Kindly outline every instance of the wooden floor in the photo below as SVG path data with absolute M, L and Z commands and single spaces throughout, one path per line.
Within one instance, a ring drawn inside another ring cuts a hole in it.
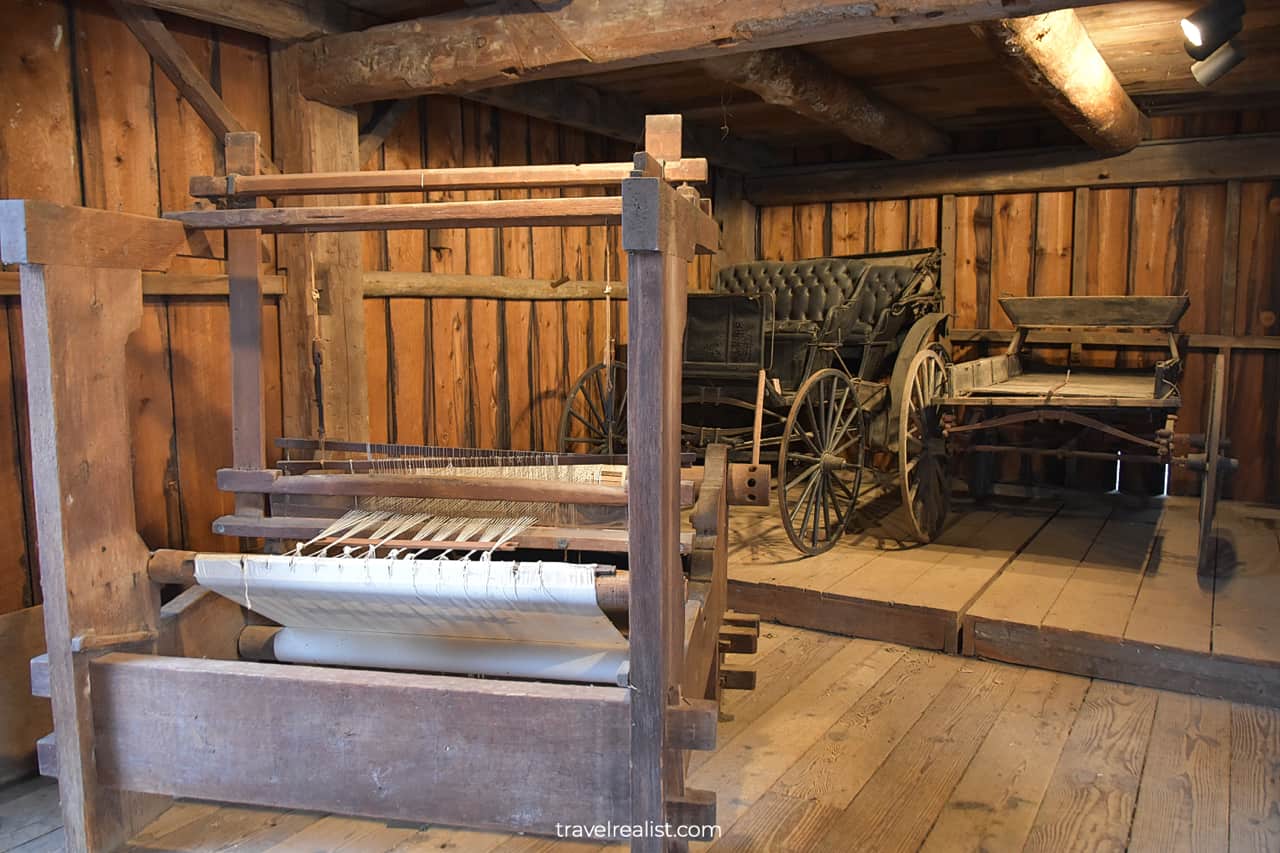
M 717 790 L 722 836 L 714 851 L 910 851 L 1016 850 L 1257 851 L 1280 849 L 1280 711 L 766 624 L 755 661 L 761 686 L 754 692 L 728 694 L 717 752 L 694 757 L 691 783 Z M 134 841 L 132 851 L 266 851 L 372 853 L 422 851 L 575 851 L 599 847 L 436 827 L 403 826 L 309 813 L 179 802 Z M 52 851 L 62 849 L 54 784 L 38 779 L 0 790 L 0 851 Z
M 1195 552 L 1198 526 L 1194 499 L 1169 498 L 1156 508 L 1127 509 L 1118 501 L 1101 498 L 1088 504 L 1041 501 L 961 508 L 938 541 L 920 548 L 905 544 L 901 521 L 892 510 L 824 555 L 801 560 L 786 538 L 775 512 L 735 515 L 730 563 L 730 606 L 793 625 L 941 650 L 1216 697 L 1280 706 L 1280 631 L 1275 630 L 1280 596 L 1280 511 L 1234 503 L 1219 504 L 1216 564 L 1210 571 L 1197 571 Z

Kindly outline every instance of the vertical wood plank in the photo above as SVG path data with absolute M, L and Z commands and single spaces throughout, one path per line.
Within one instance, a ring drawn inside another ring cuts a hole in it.
M 575 300 L 564 304 L 565 365 L 566 383 L 559 401 L 560 407 L 553 411 L 553 448 L 557 449 L 561 414 L 569 389 L 593 362 L 592 356 L 591 337 L 592 306 L 589 301 Z M 561 228 L 564 274 L 571 281 L 587 280 L 590 276 L 590 248 L 587 229 L 584 225 Z M 567 163 L 583 163 L 586 159 L 586 139 L 581 131 L 565 127 L 560 131 L 560 159 Z M 565 196 L 583 196 L 585 191 L 574 188 L 567 188 L 561 193 Z
M 471 301 L 469 314 L 471 347 L 470 380 L 471 420 L 474 425 L 476 446 L 487 448 L 509 446 L 509 436 L 505 431 L 506 377 L 501 306 L 498 300 L 476 299 Z M 495 114 L 492 108 L 465 100 L 463 106 L 465 149 L 465 165 L 494 165 L 497 161 Z M 467 253 L 467 272 L 473 275 L 491 275 L 497 272 L 500 246 L 498 229 L 472 229 L 468 232 Z M 472 191 L 467 193 L 467 199 L 484 200 L 497 198 L 493 191 Z
M 535 384 L 532 405 L 536 449 L 550 450 L 556 446 L 560 416 L 568 389 L 566 362 L 566 334 L 563 302 L 555 301 L 537 301 L 533 307 L 533 334 L 530 341 L 530 357 Z M 537 279 L 558 280 L 564 273 L 563 247 L 559 228 L 549 227 L 531 228 L 532 273 Z M 529 121 L 530 164 L 556 163 L 559 159 L 559 135 L 555 125 L 537 119 Z M 529 195 L 534 198 L 549 198 L 560 195 L 557 190 L 532 190 Z
M 1089 237 L 1090 190 L 1086 188 L 1078 188 L 1074 191 L 1071 269 L 1071 295 L 1085 295 L 1087 291 L 1087 267 L 1090 248 Z
M 790 206 L 769 206 L 761 209 L 760 230 L 761 257 L 766 260 L 784 261 L 795 260 L 795 251 L 796 243 L 794 231 L 794 208 Z
M 1031 291 L 1035 296 L 1070 295 L 1071 283 L 1073 248 L 1073 216 L 1074 199 L 1072 192 L 1043 192 L 1036 196 L 1034 272 Z
M 1031 289 L 1033 236 L 1035 232 L 1036 194 L 996 195 L 992 228 L 991 267 L 988 308 L 989 328 L 1011 329 L 1012 325 L 999 305 L 999 298 L 1006 295 L 1019 296 L 1030 295 Z
M 909 223 L 906 249 L 939 247 L 940 243 L 940 202 L 938 198 L 914 198 L 909 201 Z
M 396 442 L 421 443 L 432 439 L 430 405 L 432 399 L 434 367 L 428 323 L 428 300 L 415 297 L 397 297 L 386 299 L 386 335 L 389 411 L 389 434 Z M 422 168 L 424 164 L 424 116 L 420 111 L 423 101 L 419 100 L 406 113 L 384 143 L 384 167 L 388 169 Z M 386 268 L 398 272 L 423 272 L 428 270 L 427 233 L 420 230 L 386 231 Z M 427 199 L 423 193 L 388 193 L 388 199 L 404 203 L 421 203 Z
M 473 443 L 469 434 L 469 385 L 467 381 L 470 349 L 466 333 L 466 299 L 432 299 L 429 307 L 431 348 L 429 356 L 433 381 L 431 393 L 434 441 L 447 446 L 469 446 Z M 427 101 L 427 132 L 426 165 L 430 168 L 445 168 L 462 164 L 463 138 L 461 101 L 453 97 L 429 97 Z M 467 256 L 467 232 L 463 229 L 433 229 L 428 234 L 428 261 L 431 272 L 465 272 Z M 462 192 L 428 193 L 432 201 L 460 200 L 465 196 Z
M 819 258 L 827 255 L 826 240 L 827 204 L 806 204 L 794 206 L 794 220 L 793 229 L 795 244 L 792 254 L 795 259 Z
M 505 347 L 508 427 L 510 447 L 517 449 L 528 449 L 535 446 L 533 411 L 533 379 L 530 346 L 532 339 L 532 305 L 526 301 L 507 300 L 503 304 L 503 338 Z M 527 164 L 529 160 L 529 133 L 528 118 L 504 111 L 500 114 L 499 161 L 501 165 Z M 508 227 L 501 230 L 502 275 L 528 277 L 532 275 L 531 230 L 527 227 Z M 499 198 L 528 198 L 528 192 L 523 190 L 504 190 L 499 193 Z
M 835 256 L 843 256 L 861 254 L 869 251 L 868 220 L 868 204 L 864 202 L 832 203 L 829 211 L 831 239 L 831 253 Z M 764 232 L 762 219 L 762 240 Z
M 906 200 L 893 199 L 870 202 L 870 252 L 898 251 L 908 247 L 908 204 Z

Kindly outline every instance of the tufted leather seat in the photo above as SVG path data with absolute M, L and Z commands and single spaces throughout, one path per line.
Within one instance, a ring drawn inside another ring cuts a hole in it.
M 791 262 L 764 261 L 734 265 L 719 270 L 716 292 L 765 298 L 766 308 L 772 302 L 773 314 L 766 321 L 767 329 L 777 332 L 811 332 L 819 330 L 833 309 L 848 304 L 853 308 L 850 328 L 844 331 L 846 339 L 868 338 L 878 319 L 916 276 L 914 266 L 876 264 L 868 259 L 823 258 Z

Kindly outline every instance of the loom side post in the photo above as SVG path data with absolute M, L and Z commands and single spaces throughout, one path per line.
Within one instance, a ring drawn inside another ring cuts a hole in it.
M 142 316 L 141 267 L 165 267 L 183 239 L 160 220 L 73 207 L 17 201 L 4 203 L 0 215 L 0 242 L 5 262 L 19 262 L 32 448 L 32 469 L 44 603 L 45 628 L 61 802 L 67 850 L 79 853 L 115 850 L 168 806 L 169 798 L 107 787 L 98 780 L 93 706 L 88 684 L 91 659 L 111 650 L 110 644 L 88 640 L 106 638 L 154 652 L 159 618 L 159 593 L 146 577 L 148 550 L 137 533 L 132 481 L 125 345 Z
M 265 419 L 263 403 L 263 354 L 262 291 L 259 256 L 261 232 L 257 230 L 235 230 L 225 233 L 229 286 L 233 467 L 239 469 L 261 469 L 265 467 Z M 253 131 L 226 134 L 226 169 L 229 174 L 257 175 L 260 145 L 259 135 Z M 263 516 L 265 507 L 264 494 L 236 493 L 235 498 L 236 515 Z M 238 206 L 257 207 L 255 199 L 233 201 Z
M 629 562 L 632 594 L 629 605 L 631 657 L 631 823 L 657 825 L 676 822 L 686 803 L 706 804 L 703 793 L 685 790 L 682 753 L 665 738 L 667 709 L 681 704 L 680 680 L 684 654 L 683 579 L 679 553 L 680 391 L 688 264 L 705 239 L 696 204 L 662 180 L 662 160 L 679 159 L 679 116 L 649 117 L 645 146 L 654 152 L 637 154 L 633 174 L 623 184 L 622 243 L 628 257 L 628 350 Z M 632 849 L 641 853 L 687 849 L 687 842 L 648 835 L 632 840 Z

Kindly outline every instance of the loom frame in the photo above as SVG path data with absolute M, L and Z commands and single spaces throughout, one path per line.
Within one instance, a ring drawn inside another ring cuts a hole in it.
M 259 233 L 293 228 L 240 208 L 156 218 L 33 201 L 0 201 L 0 257 L 20 268 L 32 435 L 32 457 L 48 652 L 33 662 L 33 683 L 53 700 L 55 733 L 41 740 L 42 770 L 59 778 L 68 851 L 116 850 L 167 807 L 172 797 L 190 797 L 514 831 L 552 832 L 556 823 L 714 824 L 714 794 L 685 787 L 684 750 L 713 748 L 719 685 L 746 686 L 749 674 L 720 669 L 722 651 L 747 649 L 721 636 L 727 593 L 726 524 L 732 479 L 722 447 L 708 454 L 692 514 L 688 580 L 681 565 L 679 387 L 687 266 L 695 254 L 716 251 L 719 230 L 696 190 L 668 184 L 664 163 L 682 180 L 698 173 L 698 161 L 681 158 L 679 116 L 650 117 L 645 147 L 622 180 L 617 216 L 629 265 L 630 351 L 642 355 L 630 383 L 633 450 L 625 499 L 629 513 L 631 685 L 615 688 L 269 664 L 237 659 L 245 611 L 207 590 L 192 586 L 162 608 L 159 583 L 182 553 L 149 552 L 137 533 L 130 463 L 125 344 L 142 317 L 142 271 L 166 270 L 175 255 L 199 253 L 197 228 L 225 227 L 232 315 L 233 479 L 265 471 L 262 402 Z M 423 219 L 382 206 L 323 229 L 403 227 Z M 256 173 L 257 134 L 228 135 L 227 168 Z M 473 203 L 450 227 L 499 223 L 516 214 L 499 201 Z M 538 200 L 537 224 L 581 224 L 573 199 Z M 270 523 L 263 493 L 249 489 L 236 492 L 236 519 Z M 545 172 L 529 177 L 513 166 L 497 178 L 510 186 L 545 185 Z M 650 837 L 633 841 L 635 850 L 682 849 L 683 841 Z M 442 204 L 425 214 L 441 224 Z M 298 190 L 308 177 L 290 176 Z

